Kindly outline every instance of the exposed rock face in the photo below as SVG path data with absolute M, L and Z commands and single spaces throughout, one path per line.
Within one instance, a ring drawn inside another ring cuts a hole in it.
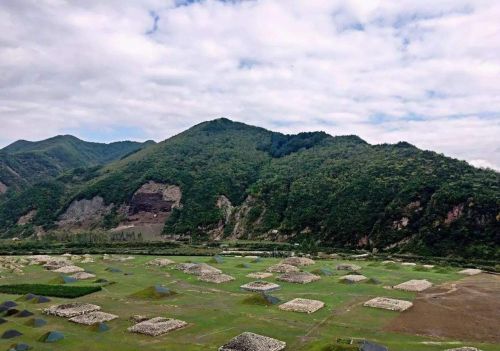
M 224 232 L 224 228 L 231 220 L 232 215 L 234 208 L 232 205 L 230 200 L 224 195 L 220 195 L 217 199 L 216 203 L 216 207 L 221 210 L 223 217 L 218 223 L 216 228 L 208 231 L 209 236 L 213 240 L 218 240 L 222 239 Z
M 165 212 L 169 212 L 176 207 L 180 207 L 180 202 L 182 195 L 180 188 L 177 186 L 163 184 L 152 182 L 148 182 L 138 189 L 133 196 L 129 209 L 129 214 L 132 215 L 141 212 L 150 212 L 154 213 Z
M 394 221 L 393 224 L 393 228 L 399 230 L 400 230 L 406 227 L 409 223 L 409 218 L 407 217 L 403 217 L 398 221 Z
M 0 194 L 4 194 L 8 189 L 8 188 L 5 184 L 0 181 Z
M 18 225 L 25 225 L 31 222 L 34 217 L 36 216 L 37 212 L 36 210 L 32 210 L 27 213 L 19 218 L 17 222 Z
M 172 208 L 172 204 L 170 202 L 163 200 L 162 194 L 158 193 L 139 193 L 134 195 L 128 212 L 132 215 L 141 212 L 151 212 L 155 213 L 162 212 L 170 212 Z
M 453 209 L 447 213 L 447 217 L 444 222 L 446 224 L 450 224 L 459 218 L 460 218 L 463 212 L 464 206 L 464 204 L 460 204 L 453 207 Z
M 86 199 L 76 200 L 72 202 L 64 214 L 60 216 L 58 224 L 61 227 L 88 227 L 100 221 L 102 217 L 111 211 L 113 204 L 106 206 L 102 197 L 96 196 L 90 200 Z
M 231 238 L 241 238 L 246 237 L 248 232 L 247 227 L 245 220 L 249 212 L 255 204 L 255 200 L 252 196 L 248 196 L 234 214 L 234 226 Z
M 226 225 L 229 221 L 233 210 L 234 209 L 230 201 L 226 196 L 222 195 L 220 195 L 217 200 L 216 207 L 222 210 L 224 217 L 224 222 Z
M 159 183 L 151 181 L 142 186 L 135 192 L 129 205 L 125 206 L 121 206 L 118 212 L 126 218 L 118 227 L 113 229 L 114 232 L 129 232 L 140 233 L 148 237 L 157 237 L 162 234 L 165 222 L 170 215 L 173 209 L 182 207 L 181 201 L 182 193 L 179 186 Z

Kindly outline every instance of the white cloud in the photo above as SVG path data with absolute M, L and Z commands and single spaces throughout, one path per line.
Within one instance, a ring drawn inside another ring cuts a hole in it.
M 500 168 L 500 40 L 500 2 L 493 0 L 388 1 L 272 0 L 229 2 L 209 0 L 176 7 L 174 0 L 122 1 L 7 0 L 0 3 L 0 143 L 5 144 L 19 138 L 38 139 L 69 131 L 88 138 L 88 130 L 119 130 L 121 138 L 134 137 L 124 131 L 137 130 L 145 138 L 164 139 L 198 122 L 223 116 L 285 132 L 320 129 L 335 134 L 357 134 L 372 143 L 393 142 L 401 140 L 471 162 L 480 160 Z M 95 139 L 105 138 L 97 132 Z

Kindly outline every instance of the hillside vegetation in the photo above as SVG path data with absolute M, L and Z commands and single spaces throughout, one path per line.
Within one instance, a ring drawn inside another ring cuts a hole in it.
M 118 142 L 108 144 L 87 142 L 69 135 L 64 135 L 37 142 L 31 142 L 23 140 L 18 141 L 0 150 L 0 181 L 8 188 L 18 189 L 41 181 L 53 178 L 68 170 L 76 168 L 86 168 L 105 164 L 123 157 L 154 142 L 141 143 L 128 141 Z
M 38 210 L 31 224 L 49 229 L 74 200 L 102 197 L 107 205 L 113 204 L 113 209 L 99 226 L 104 227 L 119 223 L 119 207 L 130 202 L 135 191 L 149 181 L 179 186 L 182 191 L 182 207 L 174 208 L 165 225 L 164 234 L 186 234 L 199 238 L 220 238 L 259 239 L 317 243 L 356 248 L 415 252 L 420 254 L 500 257 L 500 173 L 477 169 L 463 162 L 429 151 L 423 151 L 407 143 L 372 145 L 355 136 L 333 137 L 322 132 L 284 135 L 224 119 L 219 119 L 198 125 L 170 139 L 100 168 L 68 172 L 56 179 L 16 194 L 0 205 L 0 224 L 5 236 L 33 234 L 27 228 L 16 225 L 18 218 L 32 210 Z M 230 204 L 219 205 L 222 194 Z

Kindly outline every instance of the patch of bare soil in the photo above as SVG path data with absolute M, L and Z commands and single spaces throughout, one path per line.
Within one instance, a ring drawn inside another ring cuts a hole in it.
M 491 274 L 481 274 L 465 278 L 453 283 L 447 283 L 432 288 L 418 294 L 413 307 L 396 318 L 385 329 L 389 331 L 439 337 L 443 337 L 466 341 L 466 340 L 496 343 L 500 342 L 500 334 L 498 330 L 500 323 L 500 276 Z

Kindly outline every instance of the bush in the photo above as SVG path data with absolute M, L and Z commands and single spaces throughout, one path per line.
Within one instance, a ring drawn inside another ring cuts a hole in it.
M 10 285 L 0 285 L 0 293 L 22 295 L 28 294 L 29 293 L 37 295 L 66 298 L 74 298 L 84 296 L 101 290 L 101 286 L 70 286 L 62 285 L 40 284 L 12 284 Z

